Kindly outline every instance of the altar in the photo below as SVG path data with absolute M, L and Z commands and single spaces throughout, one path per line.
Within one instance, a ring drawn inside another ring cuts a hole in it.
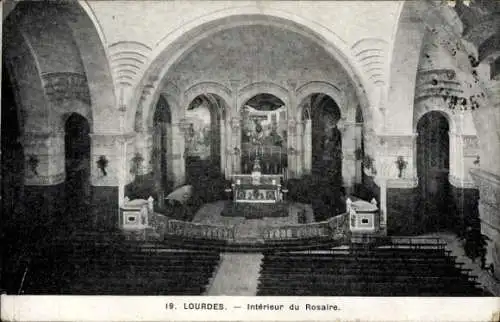
M 274 217 L 287 215 L 287 208 L 285 203 L 283 193 L 287 191 L 282 188 L 282 175 L 272 174 L 262 174 L 260 171 L 260 163 L 257 158 L 254 163 L 252 174 L 237 174 L 232 176 L 232 185 L 228 192 L 232 193 L 232 202 L 229 209 L 223 212 L 223 215 L 236 216 L 242 216 L 256 218 L 270 216 Z
M 260 162 L 257 158 L 254 163 L 254 166 L 251 174 L 241 174 L 233 175 L 233 181 L 232 185 L 233 199 L 234 203 L 276 203 L 283 200 L 281 186 L 282 176 L 275 174 L 261 174 Z

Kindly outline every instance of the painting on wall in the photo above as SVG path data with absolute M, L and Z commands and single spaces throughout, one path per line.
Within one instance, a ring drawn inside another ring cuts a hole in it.
M 186 117 L 188 124 L 188 128 L 186 132 L 186 148 L 187 156 L 194 157 L 204 160 L 210 159 L 211 155 L 211 140 L 212 142 L 211 116 L 209 108 L 203 104 L 195 108 L 187 111 L 186 112 Z

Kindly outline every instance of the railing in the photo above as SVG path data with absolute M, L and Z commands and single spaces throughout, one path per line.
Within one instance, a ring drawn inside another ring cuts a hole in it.
M 163 231 L 165 235 L 185 237 L 192 238 L 199 238 L 217 240 L 234 240 L 235 236 L 234 227 L 219 226 L 187 222 L 178 220 L 168 219 L 164 227 L 164 231 Z
M 441 238 L 437 237 L 388 237 L 366 236 L 360 237 L 351 237 L 351 243 L 356 244 L 376 244 L 382 246 L 393 248 L 401 248 L 424 249 L 445 249 L 446 243 Z
M 262 237 L 266 240 L 280 240 L 293 239 L 321 237 L 331 237 L 334 239 L 339 239 L 345 237 L 346 229 L 346 223 L 347 215 L 343 214 L 322 222 L 298 225 L 287 225 L 276 227 L 268 227 L 264 229 Z
M 325 238 L 330 237 L 334 239 L 345 238 L 347 230 L 347 215 L 343 214 L 332 218 L 326 221 L 315 223 L 277 226 L 263 228 L 259 234 L 263 240 L 278 240 L 314 238 Z M 238 238 L 235 227 L 195 223 L 171 219 L 159 214 L 154 214 L 150 221 L 154 228 L 162 237 L 167 236 L 176 236 L 180 237 L 218 240 L 229 241 L 233 241 Z

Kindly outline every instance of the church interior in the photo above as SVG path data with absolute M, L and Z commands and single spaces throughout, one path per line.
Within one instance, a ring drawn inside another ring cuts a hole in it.
M 9 294 L 127 295 L 500 296 L 500 86 L 500 3 L 492 0 L 420 1 L 319 1 L 299 4 L 295 1 L 86 1 L 59 2 L 3 1 L 1 103 L 1 290 Z

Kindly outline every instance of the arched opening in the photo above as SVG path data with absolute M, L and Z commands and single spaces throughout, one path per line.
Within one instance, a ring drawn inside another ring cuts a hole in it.
M 86 223 L 85 219 L 89 211 L 90 195 L 90 148 L 91 144 L 89 135 L 90 131 L 90 127 L 88 121 L 82 116 L 76 113 L 72 113 L 65 122 L 65 164 L 66 180 L 65 184 L 66 194 L 66 214 L 71 220 L 71 222 L 84 225 Z
M 330 96 L 322 93 L 313 93 L 305 98 L 298 107 L 302 109 L 302 120 L 304 124 L 302 142 L 303 167 L 311 176 L 305 176 L 296 191 L 291 192 L 291 196 L 295 194 L 299 201 L 312 204 L 316 220 L 321 221 L 341 213 L 345 212 L 345 193 L 342 178 L 342 134 L 337 126 L 341 116 L 340 108 Z
M 24 154 L 23 147 L 21 143 L 21 131 L 18 113 L 20 110 L 16 103 L 15 96 L 15 87 L 12 83 L 5 66 L 2 67 L 2 76 L 1 117 L 1 196 L 1 209 L 4 221 L 10 222 L 11 219 L 20 220 L 24 217 L 22 215 L 24 188 Z
M 449 170 L 449 122 L 441 112 L 431 111 L 422 116 L 417 125 L 418 138 L 417 139 L 417 171 L 419 184 L 421 203 L 420 212 L 421 210 L 422 228 L 426 231 L 431 231 L 440 229 L 446 227 L 446 219 L 448 218 L 449 196 L 450 187 L 448 178 Z
M 225 118 L 225 112 L 227 107 L 226 103 L 222 98 L 215 94 L 208 93 L 196 96 L 190 103 L 185 114 L 186 121 L 185 138 L 185 157 L 186 183 L 194 187 L 195 195 L 193 205 L 195 208 L 204 203 L 214 201 L 222 198 L 222 193 L 225 181 L 224 177 L 223 162 L 225 162 L 225 154 L 222 150 L 222 130 Z
M 220 147 L 220 130 L 221 112 L 220 101 L 215 95 L 207 94 L 197 96 L 197 97 L 191 101 L 186 112 L 187 127 L 185 135 L 186 143 L 185 147 L 186 179 L 188 183 L 194 183 L 204 177 L 219 177 L 221 172 Z
M 247 101 L 243 106 L 241 112 L 242 121 L 241 132 L 242 137 L 241 141 L 241 168 L 243 173 L 251 173 L 255 164 L 259 162 L 262 174 L 279 174 L 284 172 L 287 167 L 287 110 L 283 101 L 272 94 L 263 93 L 254 96 Z
M 326 177 L 329 182 L 342 186 L 342 135 L 337 126 L 341 116 L 339 108 L 334 100 L 329 96 L 322 94 L 314 94 L 311 96 L 312 128 L 312 171 L 313 175 Z
M 160 96 L 153 119 L 153 143 L 151 161 L 153 166 L 153 170 L 155 185 L 156 199 L 158 202 L 158 206 L 161 210 L 164 208 L 165 193 L 169 191 L 173 188 L 173 180 L 168 161 L 168 157 L 172 152 L 171 116 L 170 106 L 166 100 L 161 96 Z

